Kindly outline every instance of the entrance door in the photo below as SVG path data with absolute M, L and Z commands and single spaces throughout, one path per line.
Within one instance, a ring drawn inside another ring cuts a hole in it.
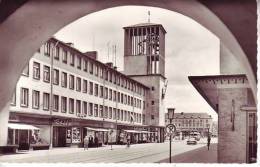
M 17 149 L 22 150 L 29 150 L 29 131 L 27 130 L 19 130 L 19 134 L 18 132 L 19 136 L 19 148 Z
M 247 161 L 250 163 L 255 163 L 257 158 L 257 127 L 256 116 L 256 112 L 249 112 L 247 118 L 247 130 L 248 134 L 247 139 L 247 148 L 248 146 L 247 153 Z
M 65 147 L 66 145 L 66 128 L 64 127 L 53 127 L 53 146 L 56 147 Z

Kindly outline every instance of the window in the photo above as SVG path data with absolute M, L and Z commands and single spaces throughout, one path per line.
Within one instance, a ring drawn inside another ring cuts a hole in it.
M 105 99 L 108 99 L 108 89 L 109 88 L 105 87 L 104 96 Z
M 40 97 L 40 92 L 35 90 L 33 90 L 32 93 L 32 108 L 37 109 L 39 108 L 39 103 L 40 99 L 39 95 Z
M 43 75 L 43 80 L 44 82 L 48 82 L 49 84 L 50 80 L 50 67 L 45 65 L 44 64 Z
M 120 102 L 120 92 L 117 92 L 117 102 Z
M 108 116 L 108 107 L 106 105 L 104 108 L 104 118 L 107 118 Z
M 155 89 L 153 85 L 151 89 L 152 89 L 153 92 Z
M 93 104 L 91 103 L 89 103 L 89 116 L 93 116 Z
M 74 54 L 70 53 L 70 57 L 69 55 L 70 59 L 70 65 L 73 66 L 74 66 L 75 62 L 75 58 Z
M 83 112 L 86 116 L 87 114 L 87 102 L 84 101 L 83 104 Z
M 117 95 L 116 91 L 113 91 L 113 101 L 116 101 L 116 93 Z
M 154 115 L 151 115 L 151 119 L 153 120 L 154 119 Z
M 103 98 L 104 94 L 104 90 L 103 86 L 100 86 L 100 98 Z
M 57 95 L 53 95 L 53 111 L 57 111 L 56 112 L 59 110 L 59 96 Z
M 87 80 L 83 80 L 83 93 L 87 93 L 87 91 L 88 85 Z
M 99 115 L 102 119 L 104 116 L 104 110 L 103 105 L 100 105 L 99 107 L 100 113 Z
M 87 72 L 88 70 L 88 62 L 85 58 L 83 61 L 83 70 Z
M 112 119 L 112 107 L 109 107 L 109 119 Z
M 90 89 L 89 92 L 90 95 L 93 95 L 93 82 L 89 82 Z
M 109 71 L 108 75 L 109 73 L 109 80 L 112 84 L 112 72 Z
M 81 78 L 77 77 L 76 82 L 76 89 L 77 91 L 81 91 Z
M 62 57 L 62 62 L 66 64 L 67 62 L 67 52 L 68 51 L 64 50 L 63 50 L 62 54 L 63 52 Z
M 127 121 L 127 111 L 124 111 L 124 121 Z
M 109 100 L 112 100 L 112 94 L 113 96 L 112 92 L 112 89 L 109 89 Z
M 25 88 L 21 88 L 21 98 L 20 105 L 23 107 L 28 107 L 28 97 L 29 89 Z
M 121 93 L 121 102 L 123 105 L 123 101 L 124 95 L 125 94 Z
M 103 68 L 101 66 L 99 69 L 99 74 L 100 78 L 103 78 Z
M 119 120 L 120 118 L 120 109 L 117 109 L 117 115 L 116 119 Z
M 94 63 L 90 62 L 90 69 L 89 70 L 90 74 L 93 74 L 93 70 L 94 66 L 93 68 L 93 64 Z
M 80 100 L 76 100 L 76 113 L 81 113 L 81 101 Z
M 11 104 L 12 105 L 16 105 L 16 88 L 15 90 L 12 97 L 10 105 Z
M 121 120 L 122 122 L 123 120 L 124 115 L 123 117 L 124 112 L 125 111 L 121 110 L 121 116 L 120 114 L 121 118 L 120 116 Z
M 74 89 L 74 76 L 73 75 L 69 75 L 69 87 L 70 89 Z
M 46 44 L 45 42 L 44 49 L 44 53 L 46 56 L 50 56 L 50 43 L 48 41 Z
M 49 110 L 49 106 L 50 96 L 48 93 L 43 93 L 43 110 Z
M 62 113 L 66 113 L 67 111 L 67 98 L 62 96 L 61 99 L 61 111 Z
M 97 117 L 98 117 L 98 104 L 94 104 L 94 116 Z
M 97 75 L 98 77 L 99 69 L 98 65 L 94 65 L 95 73 L 96 77 Z
M 36 62 L 33 62 L 33 78 L 36 79 L 40 79 L 40 64 Z
M 151 101 L 151 105 L 154 105 L 154 101 Z
M 72 114 L 74 113 L 74 99 L 70 98 L 69 99 L 69 113 Z
M 131 118 L 130 115 L 130 111 L 126 112 L 128 113 L 127 116 L 128 114 L 127 118 L 128 116 L 128 120 L 126 120 L 130 122 Z
M 59 70 L 55 69 L 53 71 L 53 84 L 58 85 L 59 83 Z
M 77 68 L 80 69 L 81 69 L 81 58 L 78 54 L 76 57 Z
M 113 108 L 113 120 L 117 119 L 116 118 L 116 114 L 117 116 L 116 112 L 116 108 Z
M 94 95 L 97 96 L 98 96 L 98 87 L 99 89 L 98 84 L 95 84 L 95 90 Z
M 61 86 L 66 88 L 67 86 L 67 73 L 63 72 L 62 71 L 61 80 Z
M 23 75 L 28 76 L 29 76 L 29 62 L 25 67 L 22 72 Z
M 54 59 L 59 60 L 59 57 L 60 49 L 61 48 L 57 47 L 54 49 L 56 50 L 54 55 Z

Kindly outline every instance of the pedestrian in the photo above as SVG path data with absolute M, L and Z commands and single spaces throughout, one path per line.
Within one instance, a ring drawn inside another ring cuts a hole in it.
M 131 147 L 130 146 L 130 135 L 128 133 L 127 138 L 127 148 Z
M 85 136 L 83 141 L 84 143 L 84 150 L 87 149 L 88 151 L 89 140 L 88 136 Z
M 209 134 L 207 140 L 207 144 L 208 150 L 209 150 L 211 138 Z
M 92 135 L 90 135 L 89 140 L 89 146 L 92 147 L 93 147 L 93 139 Z
M 96 147 L 98 147 L 99 141 L 98 142 L 98 138 L 99 137 L 95 136 L 94 141 Z

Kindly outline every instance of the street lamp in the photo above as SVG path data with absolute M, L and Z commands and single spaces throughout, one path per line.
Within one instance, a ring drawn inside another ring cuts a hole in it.
M 174 114 L 175 108 L 168 108 L 168 118 L 170 122 L 171 125 L 172 123 L 172 119 L 174 118 Z M 169 153 L 169 163 L 171 163 L 171 147 L 172 137 L 172 133 L 170 133 L 170 139 L 169 148 L 170 146 Z

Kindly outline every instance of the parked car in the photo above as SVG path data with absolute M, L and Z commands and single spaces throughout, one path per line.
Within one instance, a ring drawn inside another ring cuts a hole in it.
M 194 137 L 197 141 L 199 141 L 201 136 L 199 132 L 191 132 L 190 135 L 190 137 Z
M 192 137 L 190 137 L 189 139 L 188 137 L 187 144 L 190 145 L 191 144 L 196 145 L 197 143 L 197 142 L 196 138 Z

